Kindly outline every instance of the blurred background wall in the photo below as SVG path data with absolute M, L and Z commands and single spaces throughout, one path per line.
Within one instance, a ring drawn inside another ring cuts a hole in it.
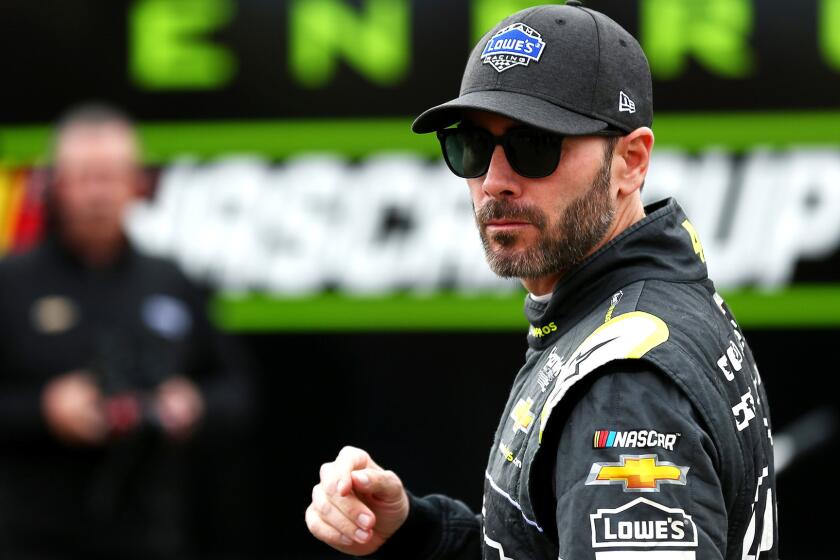
M 259 364 L 259 421 L 253 434 L 233 450 L 206 449 L 196 460 L 196 477 L 207 481 L 199 497 L 207 517 L 198 524 L 205 557 L 330 558 L 330 554 L 306 534 L 303 515 L 318 468 L 346 443 L 364 446 L 417 492 L 444 491 L 479 506 L 484 464 L 497 416 L 526 347 L 521 287 L 495 278 L 486 270 L 465 187 L 444 168 L 435 139 L 409 133 L 412 115 L 455 96 L 469 49 L 498 19 L 533 3 L 513 0 L 3 0 L 0 6 L 0 85 L 0 252 L 24 251 L 41 236 L 50 125 L 63 110 L 77 102 L 102 98 L 127 109 L 138 121 L 155 192 L 128 217 L 129 236 L 145 251 L 175 259 L 190 276 L 219 292 L 212 307 L 218 324 L 241 337 Z M 840 330 L 840 0 L 592 0 L 586 4 L 607 13 L 639 38 L 653 69 L 657 148 L 645 190 L 647 201 L 675 195 L 692 218 L 705 245 L 710 272 L 747 331 L 770 395 L 775 425 L 785 451 L 815 443 L 816 449 L 792 460 L 778 479 L 782 553 L 793 558 L 828 558 L 833 507 L 840 497 L 835 481 L 822 475 L 839 459 L 832 433 L 838 400 L 830 388 L 839 372 L 833 359 Z

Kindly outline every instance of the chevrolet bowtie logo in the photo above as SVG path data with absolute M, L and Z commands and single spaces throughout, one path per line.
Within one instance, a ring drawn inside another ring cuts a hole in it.
M 531 407 L 533 404 L 533 399 L 529 398 L 526 400 L 520 399 L 510 414 L 510 418 L 514 420 L 514 424 L 512 428 L 514 432 L 520 431 L 524 433 L 527 433 L 535 418 L 535 414 L 531 411 Z
M 636 456 L 632 455 L 621 455 L 621 463 L 593 463 L 586 485 L 598 485 L 621 484 L 624 492 L 658 492 L 661 483 L 686 485 L 686 478 L 689 467 L 679 466 L 669 462 L 659 462 L 656 454 Z

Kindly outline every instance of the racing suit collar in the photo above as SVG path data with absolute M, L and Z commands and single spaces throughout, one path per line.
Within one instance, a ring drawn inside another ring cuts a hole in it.
M 675 199 L 671 198 L 651 204 L 645 208 L 646 217 L 628 228 L 564 276 L 555 287 L 552 297 L 546 304 L 525 296 L 525 314 L 531 325 L 537 327 L 554 323 L 557 331 L 552 330 L 551 336 L 535 337 L 531 328 L 528 335 L 529 347 L 536 349 L 546 348 L 596 306 L 607 300 L 621 288 L 642 280 L 664 280 L 674 282 L 696 282 L 708 279 L 706 264 L 698 256 L 691 234 L 684 224 L 688 219 Z

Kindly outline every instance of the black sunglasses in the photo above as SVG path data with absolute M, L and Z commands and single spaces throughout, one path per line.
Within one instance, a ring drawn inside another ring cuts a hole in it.
M 445 161 L 452 172 L 462 178 L 477 178 L 487 173 L 496 146 L 501 145 L 513 170 L 523 177 L 530 178 L 545 178 L 555 171 L 560 160 L 563 136 L 529 127 L 518 127 L 510 129 L 499 137 L 482 128 L 462 125 L 456 128 L 444 129 L 437 132 Z
M 456 175 L 462 178 L 477 178 L 487 173 L 495 146 L 499 145 L 503 147 L 506 157 L 513 170 L 523 177 L 536 179 L 546 177 L 554 173 L 559 163 L 564 136 L 525 126 L 513 128 L 498 137 L 483 129 L 475 126 L 462 124 L 456 128 L 443 129 L 437 132 L 444 158 L 450 170 Z M 589 135 L 611 137 L 625 135 L 626 132 L 611 126 Z

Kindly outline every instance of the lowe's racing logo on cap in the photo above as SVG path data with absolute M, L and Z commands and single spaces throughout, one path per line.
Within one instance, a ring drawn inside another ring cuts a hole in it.
M 541 39 L 541 35 L 527 25 L 520 23 L 515 23 L 502 29 L 489 40 L 482 53 L 481 58 L 483 63 L 491 65 L 500 73 L 516 65 L 528 66 L 531 61 L 538 62 L 545 47 L 545 42 Z

